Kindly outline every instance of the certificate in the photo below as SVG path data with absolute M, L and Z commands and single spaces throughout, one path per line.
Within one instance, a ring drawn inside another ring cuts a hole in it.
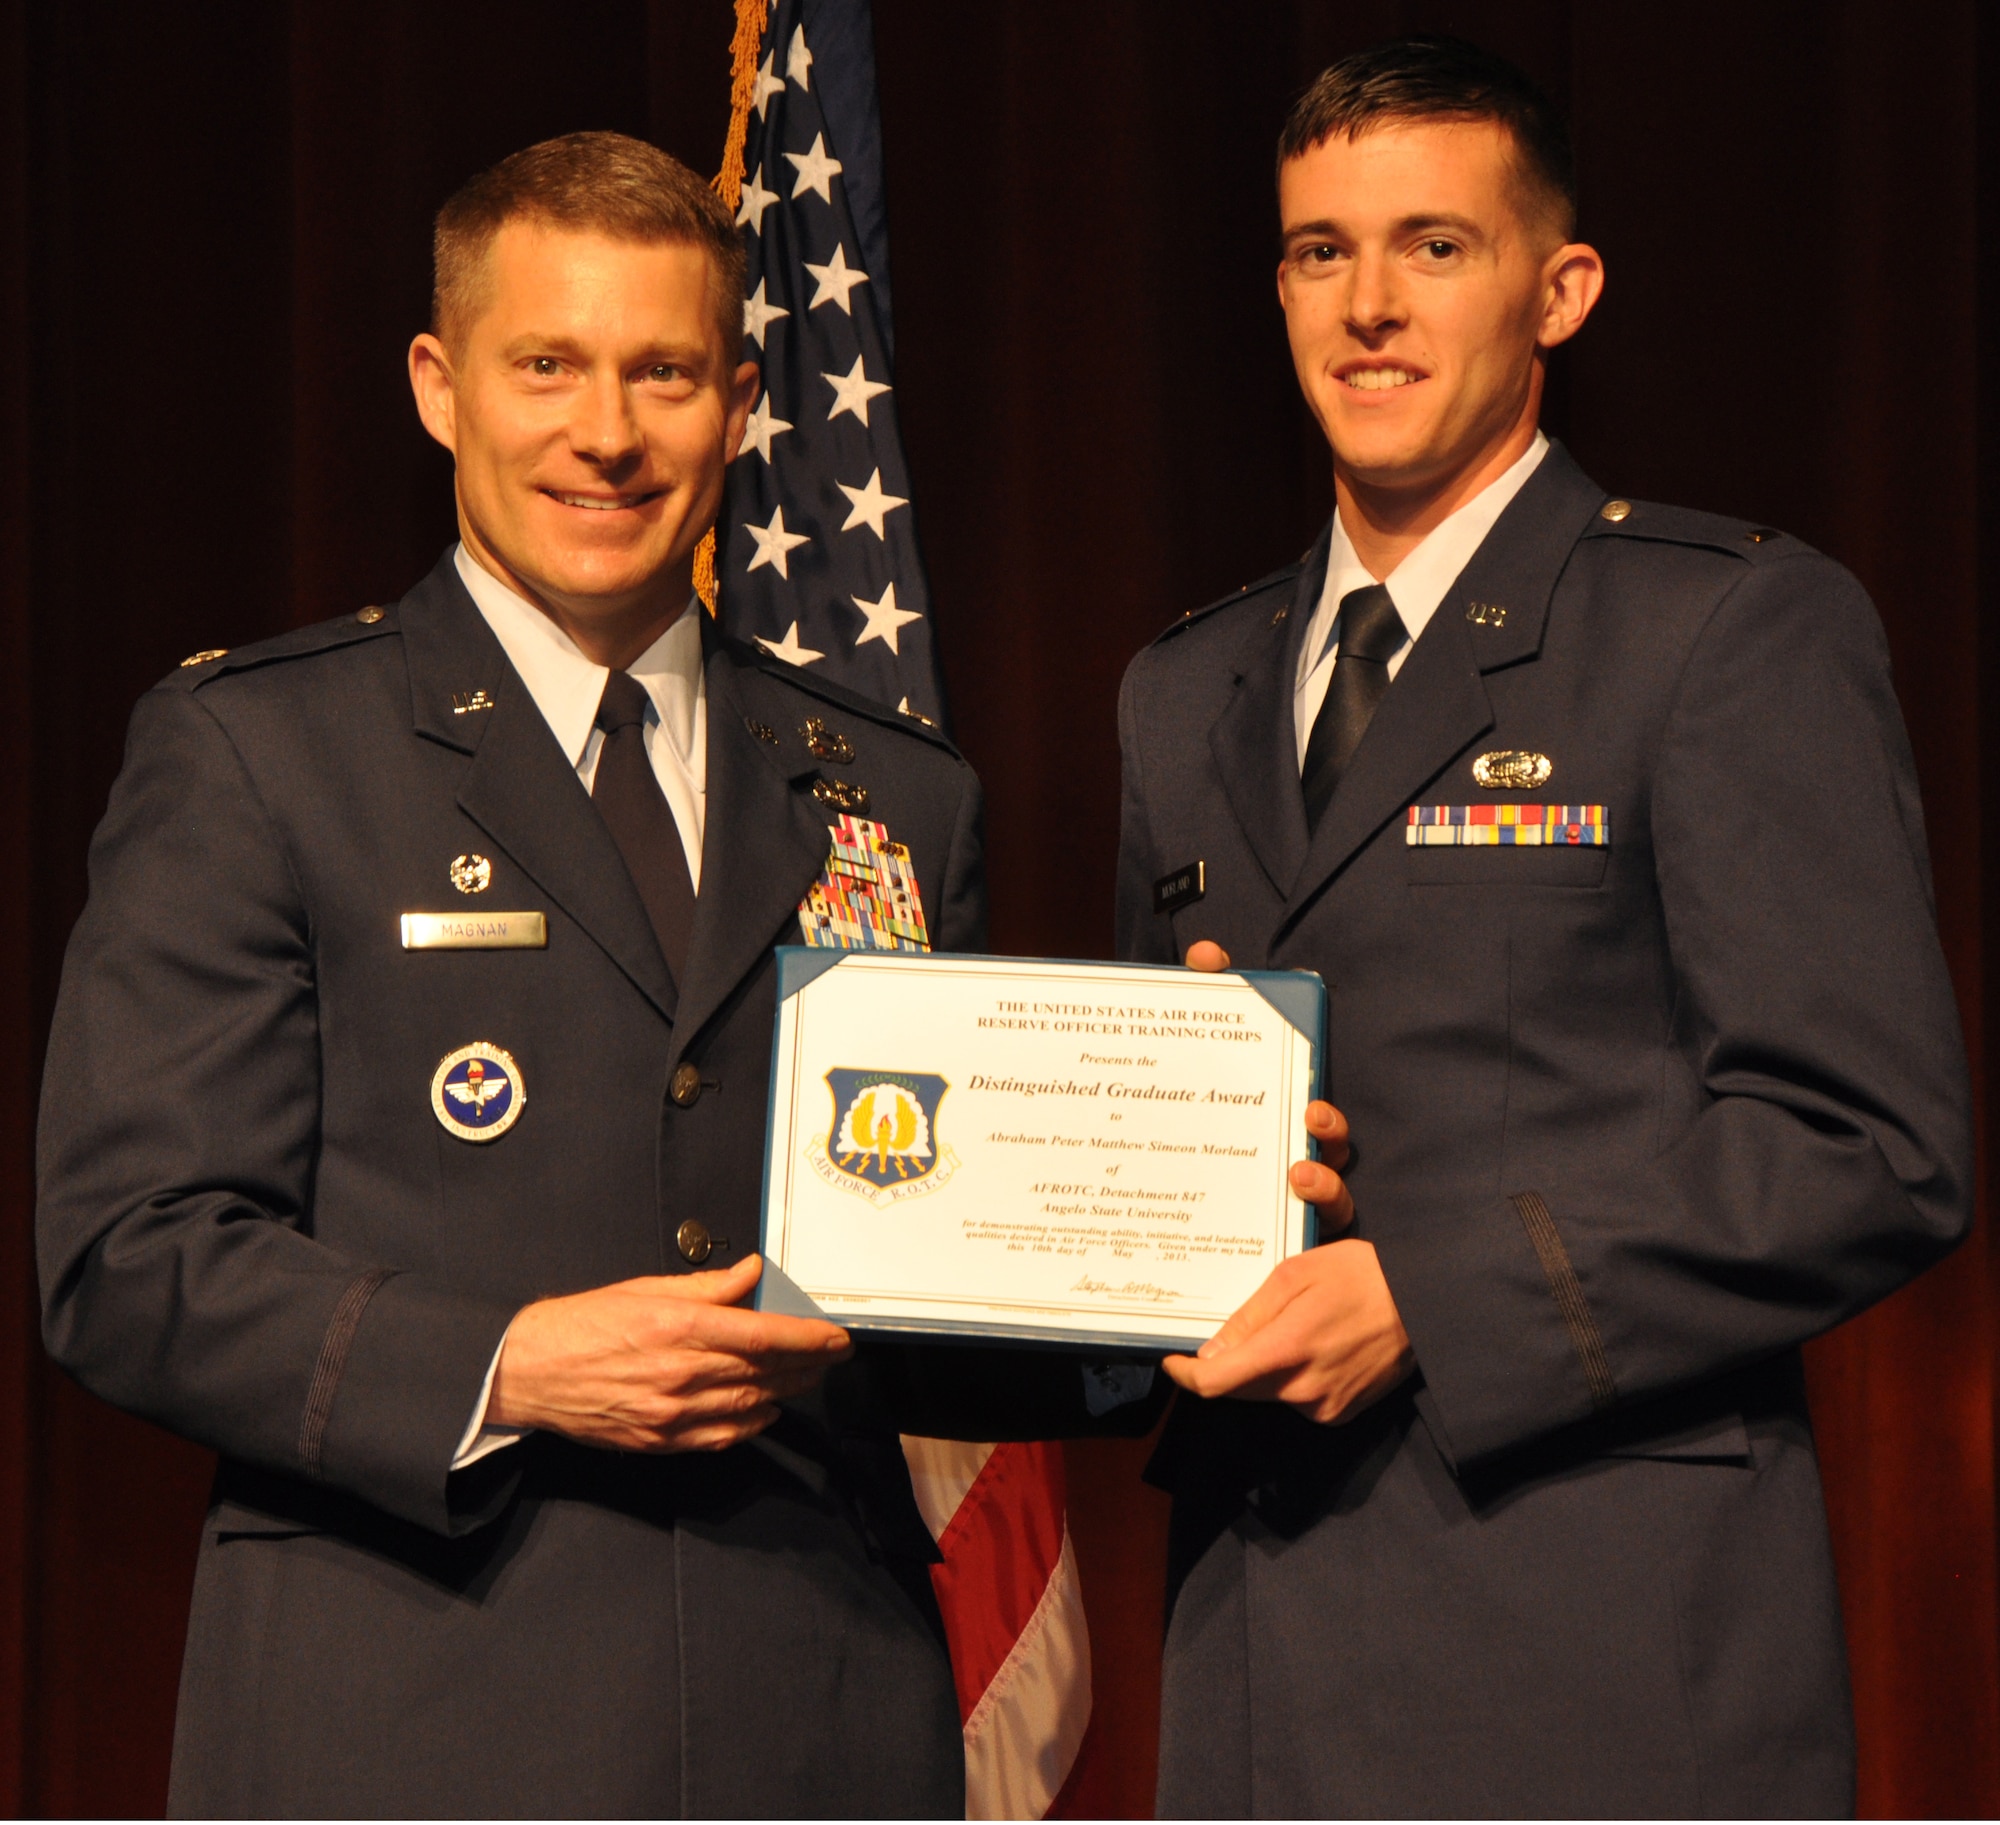
M 1325 1002 L 1323 982 L 1310 972 L 1195 972 L 1175 968 L 783 947 L 778 952 L 778 1000 L 762 1223 L 766 1272 L 759 1307 L 820 1313 L 854 1329 L 1156 1350 L 1183 1349 L 1210 1337 L 1279 1262 L 1312 1244 L 1314 1211 L 1291 1191 L 1288 1167 L 1305 1152 L 1304 1106 L 1316 1094 Z

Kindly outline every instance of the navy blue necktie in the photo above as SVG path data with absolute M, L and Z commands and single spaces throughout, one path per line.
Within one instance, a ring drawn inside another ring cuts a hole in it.
M 618 846 L 648 914 L 670 972 L 677 986 L 683 976 L 693 921 L 695 893 L 677 823 L 661 789 L 645 745 L 643 723 L 649 699 L 643 685 L 624 670 L 613 669 L 609 674 L 594 724 L 603 734 L 591 797 Z
M 1403 644 L 1407 633 L 1385 585 L 1375 584 L 1348 593 L 1340 602 L 1338 652 L 1327 691 L 1309 736 L 1301 777 L 1309 830 L 1315 830 L 1390 683 L 1387 662 Z

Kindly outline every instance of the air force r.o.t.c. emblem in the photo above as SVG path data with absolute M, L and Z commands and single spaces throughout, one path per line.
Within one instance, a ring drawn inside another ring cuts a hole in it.
M 446 1130 L 464 1141 L 485 1143 L 505 1133 L 519 1118 L 526 1104 L 525 1086 L 512 1054 L 487 1042 L 474 1042 L 447 1055 L 438 1066 L 431 1085 L 431 1101 L 438 1120 Z
M 836 1068 L 825 1075 L 833 1103 L 833 1123 L 824 1140 L 816 1136 L 808 1149 L 808 1159 L 822 1178 L 881 1207 L 943 1187 L 959 1163 L 955 1153 L 937 1139 L 938 1106 L 949 1085 L 943 1077 L 933 1074 Z

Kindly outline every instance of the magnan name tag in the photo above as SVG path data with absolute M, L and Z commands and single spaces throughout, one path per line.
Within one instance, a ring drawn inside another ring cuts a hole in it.
M 402 947 L 406 950 L 542 949 L 547 947 L 546 915 L 540 911 L 484 912 L 476 914 L 403 913 L 400 919 Z

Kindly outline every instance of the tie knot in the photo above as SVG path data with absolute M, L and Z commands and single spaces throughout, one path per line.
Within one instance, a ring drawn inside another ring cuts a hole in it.
M 1348 593 L 1340 602 L 1339 652 L 1384 664 L 1403 644 L 1408 634 L 1386 586 L 1377 583 Z
M 609 673 L 594 721 L 596 728 L 607 733 L 629 726 L 642 725 L 649 700 L 645 687 L 627 671 L 614 669 Z

